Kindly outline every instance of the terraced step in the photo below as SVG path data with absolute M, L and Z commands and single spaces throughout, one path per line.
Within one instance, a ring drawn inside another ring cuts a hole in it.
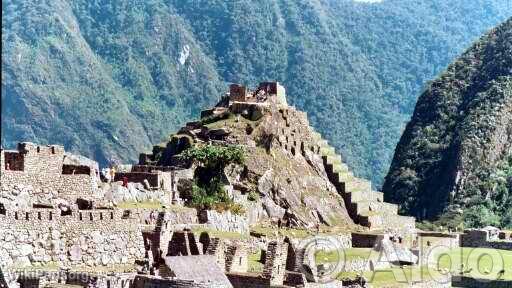
M 356 178 L 355 177 L 351 171 L 347 171 L 343 172 L 338 172 L 333 175 L 334 180 L 338 186 L 341 186 L 344 190 L 345 185 L 343 184 L 350 181 L 352 181 Z M 343 189 L 342 193 L 344 191 Z
M 398 216 L 398 205 L 384 202 L 384 193 L 372 191 L 371 182 L 367 180 L 355 177 L 347 165 L 343 162 L 341 157 L 336 152 L 334 148 L 330 146 L 326 140 L 321 138 L 320 134 L 313 132 L 313 138 L 319 138 L 317 144 L 320 148 L 320 154 L 322 157 L 325 169 L 331 181 L 345 201 L 350 216 L 356 223 L 374 230 L 393 231 L 399 232 L 414 229 L 415 225 L 415 217 Z
M 345 181 L 342 186 L 343 187 L 345 188 L 343 190 L 345 193 L 350 192 L 360 192 L 358 191 L 367 192 L 371 192 L 372 186 L 371 188 L 371 184 L 372 183 L 367 180 L 357 178 L 353 178 L 353 180 L 351 181 Z
M 387 214 L 378 214 L 367 216 L 359 216 L 359 224 L 370 228 L 370 230 L 398 231 L 403 230 L 410 230 L 414 229 L 415 225 L 415 218 L 413 217 L 397 215 Z
M 383 202 L 383 200 L 384 196 L 382 192 L 366 191 L 355 191 L 354 192 L 350 192 L 346 193 L 349 194 L 350 203 L 353 203 L 362 201 L 366 201 Z
M 349 168 L 348 167 L 345 163 L 341 162 L 341 158 L 340 156 L 334 157 L 329 156 L 325 156 L 321 158 L 323 158 L 324 164 L 328 173 L 333 173 L 331 174 L 349 172 Z
M 398 214 L 398 205 L 386 202 L 370 201 L 365 200 L 357 202 L 351 204 L 356 213 L 363 216 L 368 216 L 375 212 L 379 212 L 383 214 L 387 214 L 396 215 Z
M 343 162 L 340 155 L 335 154 L 333 155 L 327 155 L 322 157 L 327 164 L 342 164 Z
M 323 156 L 335 156 L 336 154 L 335 149 L 333 147 L 329 146 L 320 146 L 320 154 Z
M 349 172 L 348 164 L 347 166 L 345 163 L 342 163 L 338 165 L 334 165 L 333 169 L 335 173 L 342 173 Z

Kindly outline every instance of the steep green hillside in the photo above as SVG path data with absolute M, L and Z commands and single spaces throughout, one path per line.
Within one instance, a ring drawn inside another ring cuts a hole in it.
M 403 211 L 424 219 L 435 219 L 441 215 L 462 221 L 471 226 L 498 225 L 512 227 L 512 17 L 509 20 L 482 38 L 451 65 L 420 97 L 411 121 L 408 125 L 397 147 L 392 165 L 384 185 L 384 191 L 388 200 L 400 204 Z
M 135 160 L 137 151 L 148 149 L 193 116 L 202 108 L 213 104 L 224 90 L 226 82 L 240 82 L 253 85 L 262 80 L 278 80 L 287 87 L 290 102 L 309 113 L 312 124 L 342 152 L 347 161 L 359 175 L 370 178 L 377 184 L 381 183 L 404 123 L 411 113 L 416 99 L 425 82 L 439 72 L 476 37 L 512 14 L 510 0 L 445 1 L 389 0 L 373 4 L 352 1 L 316 0 L 243 0 L 239 1 L 201 0 L 121 0 L 30 1 L 12 0 L 2 2 L 2 144 L 7 147 L 20 140 L 65 144 L 67 149 L 95 157 L 104 164 L 110 159 Z

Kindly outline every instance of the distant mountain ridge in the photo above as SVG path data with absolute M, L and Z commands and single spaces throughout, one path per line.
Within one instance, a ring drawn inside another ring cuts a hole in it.
M 392 202 L 401 204 L 402 211 L 424 219 L 435 219 L 444 215 L 464 221 L 467 225 L 478 226 L 492 225 L 512 227 L 512 17 L 504 23 L 484 36 L 451 65 L 420 97 L 411 121 L 408 125 L 397 147 L 392 165 L 384 185 L 385 198 Z
M 104 165 L 112 159 L 135 162 L 137 153 L 164 139 L 165 135 L 197 116 L 200 110 L 215 103 L 224 91 L 226 82 L 244 83 L 253 86 L 263 79 L 280 81 L 288 88 L 289 102 L 308 113 L 312 123 L 343 155 L 344 159 L 359 176 L 370 178 L 379 186 L 390 162 L 392 153 L 404 123 L 411 113 L 422 86 L 439 72 L 476 37 L 512 15 L 512 8 L 508 0 L 443 1 L 389 0 L 379 3 L 321 0 L 225 1 L 175 0 L 69 1 L 63 0 L 31 2 L 16 0 L 2 2 L 2 145 L 12 147 L 18 139 L 42 143 L 64 143 L 67 150 L 93 157 Z

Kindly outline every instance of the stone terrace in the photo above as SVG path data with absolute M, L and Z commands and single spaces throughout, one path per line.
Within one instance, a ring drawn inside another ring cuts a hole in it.
M 398 205 L 389 203 L 383 201 L 383 193 L 373 191 L 371 183 L 367 180 L 356 177 L 332 146 L 309 126 L 306 113 L 289 106 L 290 107 L 279 109 L 280 115 L 285 122 L 285 127 L 281 127 L 277 128 L 278 144 L 293 155 L 297 153 L 301 153 L 305 156 L 307 150 L 320 155 L 322 157 L 326 171 L 330 181 L 336 188 L 338 192 L 343 198 L 349 214 L 354 222 L 367 227 L 371 230 L 398 233 L 406 233 L 415 230 L 415 221 L 414 217 L 410 217 L 398 215 Z

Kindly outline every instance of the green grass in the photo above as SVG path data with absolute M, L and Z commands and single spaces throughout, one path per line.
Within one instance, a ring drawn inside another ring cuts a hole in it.
M 342 253 L 338 253 L 335 251 L 318 251 L 315 255 L 315 260 L 317 264 L 325 263 L 329 263 L 338 262 L 340 257 L 348 261 L 358 258 L 368 259 L 370 256 L 374 258 L 378 256 L 378 252 L 375 251 L 371 248 L 347 248 L 349 249 L 344 249 Z
M 463 270 L 467 271 L 472 270 L 464 275 L 476 278 L 497 279 L 499 270 L 505 269 L 505 273 L 501 279 L 512 280 L 512 251 L 494 249 L 480 248 L 457 248 L 438 256 L 439 264 L 438 264 L 440 268 L 448 269 L 453 273 L 461 273 L 461 264 L 465 264 Z M 487 269 L 489 273 L 485 273 Z
M 264 264 L 263 264 L 260 262 L 259 262 L 261 255 L 261 250 L 260 250 L 256 253 L 250 254 L 248 257 L 248 261 L 249 267 L 248 272 L 254 273 L 258 273 L 263 272 L 263 270 Z
M 248 238 L 248 235 L 245 235 L 240 233 L 234 232 L 220 231 L 206 228 L 196 227 L 192 227 L 192 231 L 196 233 L 208 232 L 206 233 L 208 233 L 210 237 L 225 239 L 239 240 Z
M 362 272 L 362 275 L 371 283 L 372 287 L 407 287 L 408 283 L 427 279 L 431 279 L 427 269 L 423 269 L 420 267 L 406 267 L 402 268 L 394 266 L 393 268 L 377 270 L 375 272 L 369 271 Z M 316 264 L 337 262 L 340 257 L 343 257 L 347 262 L 358 258 L 367 259 L 378 259 L 380 253 L 370 248 L 351 248 L 343 250 L 343 254 L 340 254 L 334 251 L 320 251 L 315 254 Z M 354 278 L 359 274 L 355 272 L 342 272 L 338 275 L 337 279 L 350 278 Z
M 253 232 L 269 236 L 274 236 L 276 231 L 278 231 L 281 236 L 287 236 L 295 238 L 300 238 L 300 239 L 308 237 L 314 235 L 313 231 L 300 229 L 285 228 L 277 229 L 279 228 L 269 227 L 256 226 L 251 228 L 251 232 Z
M 499 271 L 504 268 L 506 273 L 499 279 L 508 280 L 512 280 L 512 251 L 481 248 L 455 248 L 448 251 L 437 256 L 438 262 L 438 267 L 427 267 L 409 266 L 402 268 L 395 266 L 389 269 L 382 269 L 374 271 L 366 271 L 361 274 L 369 281 L 372 287 L 408 287 L 407 283 L 414 282 L 423 282 L 435 279 L 442 279 L 445 272 L 451 272 L 452 275 L 460 275 L 461 269 L 461 263 L 464 263 L 465 276 L 488 279 L 497 279 Z M 370 254 L 371 249 L 357 248 L 345 249 L 346 260 L 349 260 L 358 257 L 367 259 Z M 315 255 L 318 263 L 334 262 L 338 260 L 338 255 L 334 252 L 320 252 Z M 338 275 L 337 279 L 350 278 L 355 278 L 358 274 L 354 272 L 343 272 Z M 488 275 L 483 271 L 489 270 Z M 493 255 L 494 259 L 494 265 L 492 257 L 488 255 Z
M 371 283 L 372 287 L 407 287 L 410 285 L 408 283 L 418 282 L 422 282 L 427 281 L 432 279 L 428 272 L 428 270 L 423 267 L 408 267 L 402 268 L 398 267 L 394 267 L 389 269 L 376 270 L 376 272 L 368 271 L 363 274 L 367 280 Z

